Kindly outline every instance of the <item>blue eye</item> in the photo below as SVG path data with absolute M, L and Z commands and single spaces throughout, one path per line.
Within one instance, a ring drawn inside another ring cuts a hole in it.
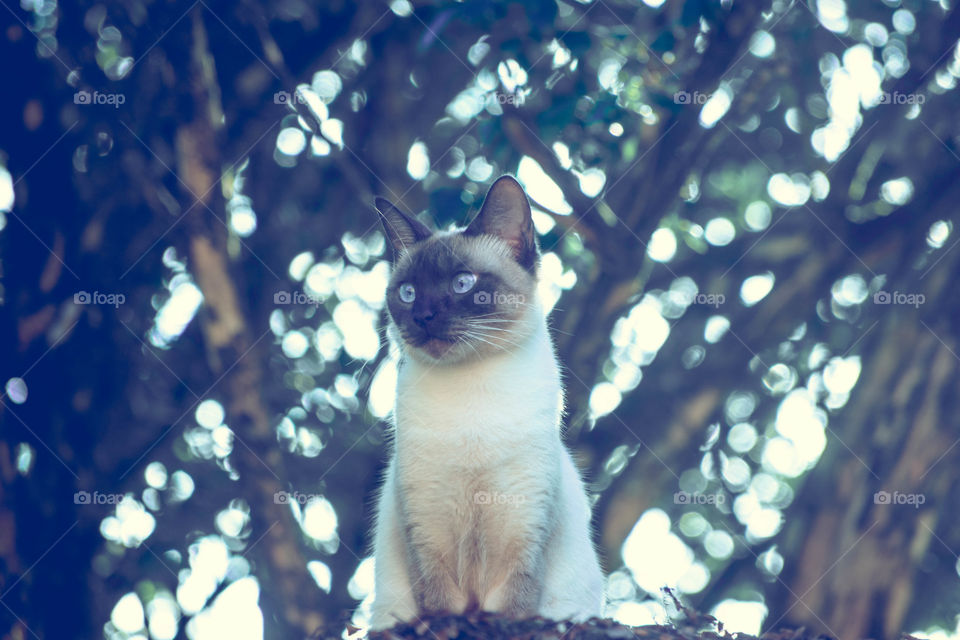
M 410 283 L 402 283 L 398 290 L 398 294 L 401 301 L 405 303 L 412 303 L 416 297 L 415 287 Z
M 477 279 L 474 274 L 467 272 L 462 272 L 453 277 L 452 288 L 454 292 L 460 294 L 465 293 L 471 289 L 476 283 Z

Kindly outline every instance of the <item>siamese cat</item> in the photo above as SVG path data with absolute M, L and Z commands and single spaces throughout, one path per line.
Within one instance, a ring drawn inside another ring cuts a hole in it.
M 477 217 L 466 228 L 435 233 L 382 198 L 375 201 L 394 254 L 394 264 L 386 298 L 389 315 L 388 334 L 401 350 L 394 412 L 394 446 L 379 499 L 374 539 L 375 587 L 371 626 L 377 630 L 433 612 L 491 611 L 513 616 L 580 620 L 601 615 L 604 579 L 590 535 L 590 505 L 580 476 L 560 434 L 564 390 L 545 316 L 537 295 L 539 254 L 527 196 L 517 181 L 506 175 L 492 185 Z

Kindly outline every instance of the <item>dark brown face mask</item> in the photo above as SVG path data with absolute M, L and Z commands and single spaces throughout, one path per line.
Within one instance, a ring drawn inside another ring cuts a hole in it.
M 386 298 L 391 319 L 404 343 L 438 359 L 457 348 L 464 352 L 472 351 L 479 355 L 493 346 L 504 348 L 534 293 L 539 255 L 529 205 L 523 189 L 513 178 L 505 176 L 496 181 L 490 190 L 478 215 L 465 229 L 451 232 L 433 232 L 425 225 L 384 199 L 376 199 L 384 230 L 393 250 L 394 266 Z

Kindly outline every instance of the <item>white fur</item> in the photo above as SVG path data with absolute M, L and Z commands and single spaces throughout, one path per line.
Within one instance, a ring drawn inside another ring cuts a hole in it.
M 472 599 L 484 610 L 503 610 L 507 572 L 517 563 L 517 554 L 528 554 L 529 541 L 546 534 L 549 539 L 542 547 L 542 592 L 536 612 L 548 618 L 581 620 L 602 614 L 603 577 L 589 533 L 590 508 L 579 473 L 561 439 L 562 385 L 545 319 L 538 303 L 527 309 L 532 329 L 519 346 L 459 364 L 432 364 L 406 356 L 399 370 L 395 411 L 395 447 L 379 500 L 374 545 L 375 567 L 375 597 L 372 608 L 372 628 L 379 629 L 417 618 L 419 613 L 415 598 L 417 567 L 411 564 L 407 535 L 412 525 L 448 573 L 449 610 L 460 613 Z

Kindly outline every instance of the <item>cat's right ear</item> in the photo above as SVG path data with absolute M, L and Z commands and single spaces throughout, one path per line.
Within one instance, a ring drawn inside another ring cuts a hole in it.
M 376 207 L 380 214 L 381 222 L 387 238 L 392 246 L 395 260 L 417 243 L 433 235 L 428 227 L 411 216 L 403 212 L 386 199 L 378 197 L 375 200 Z

